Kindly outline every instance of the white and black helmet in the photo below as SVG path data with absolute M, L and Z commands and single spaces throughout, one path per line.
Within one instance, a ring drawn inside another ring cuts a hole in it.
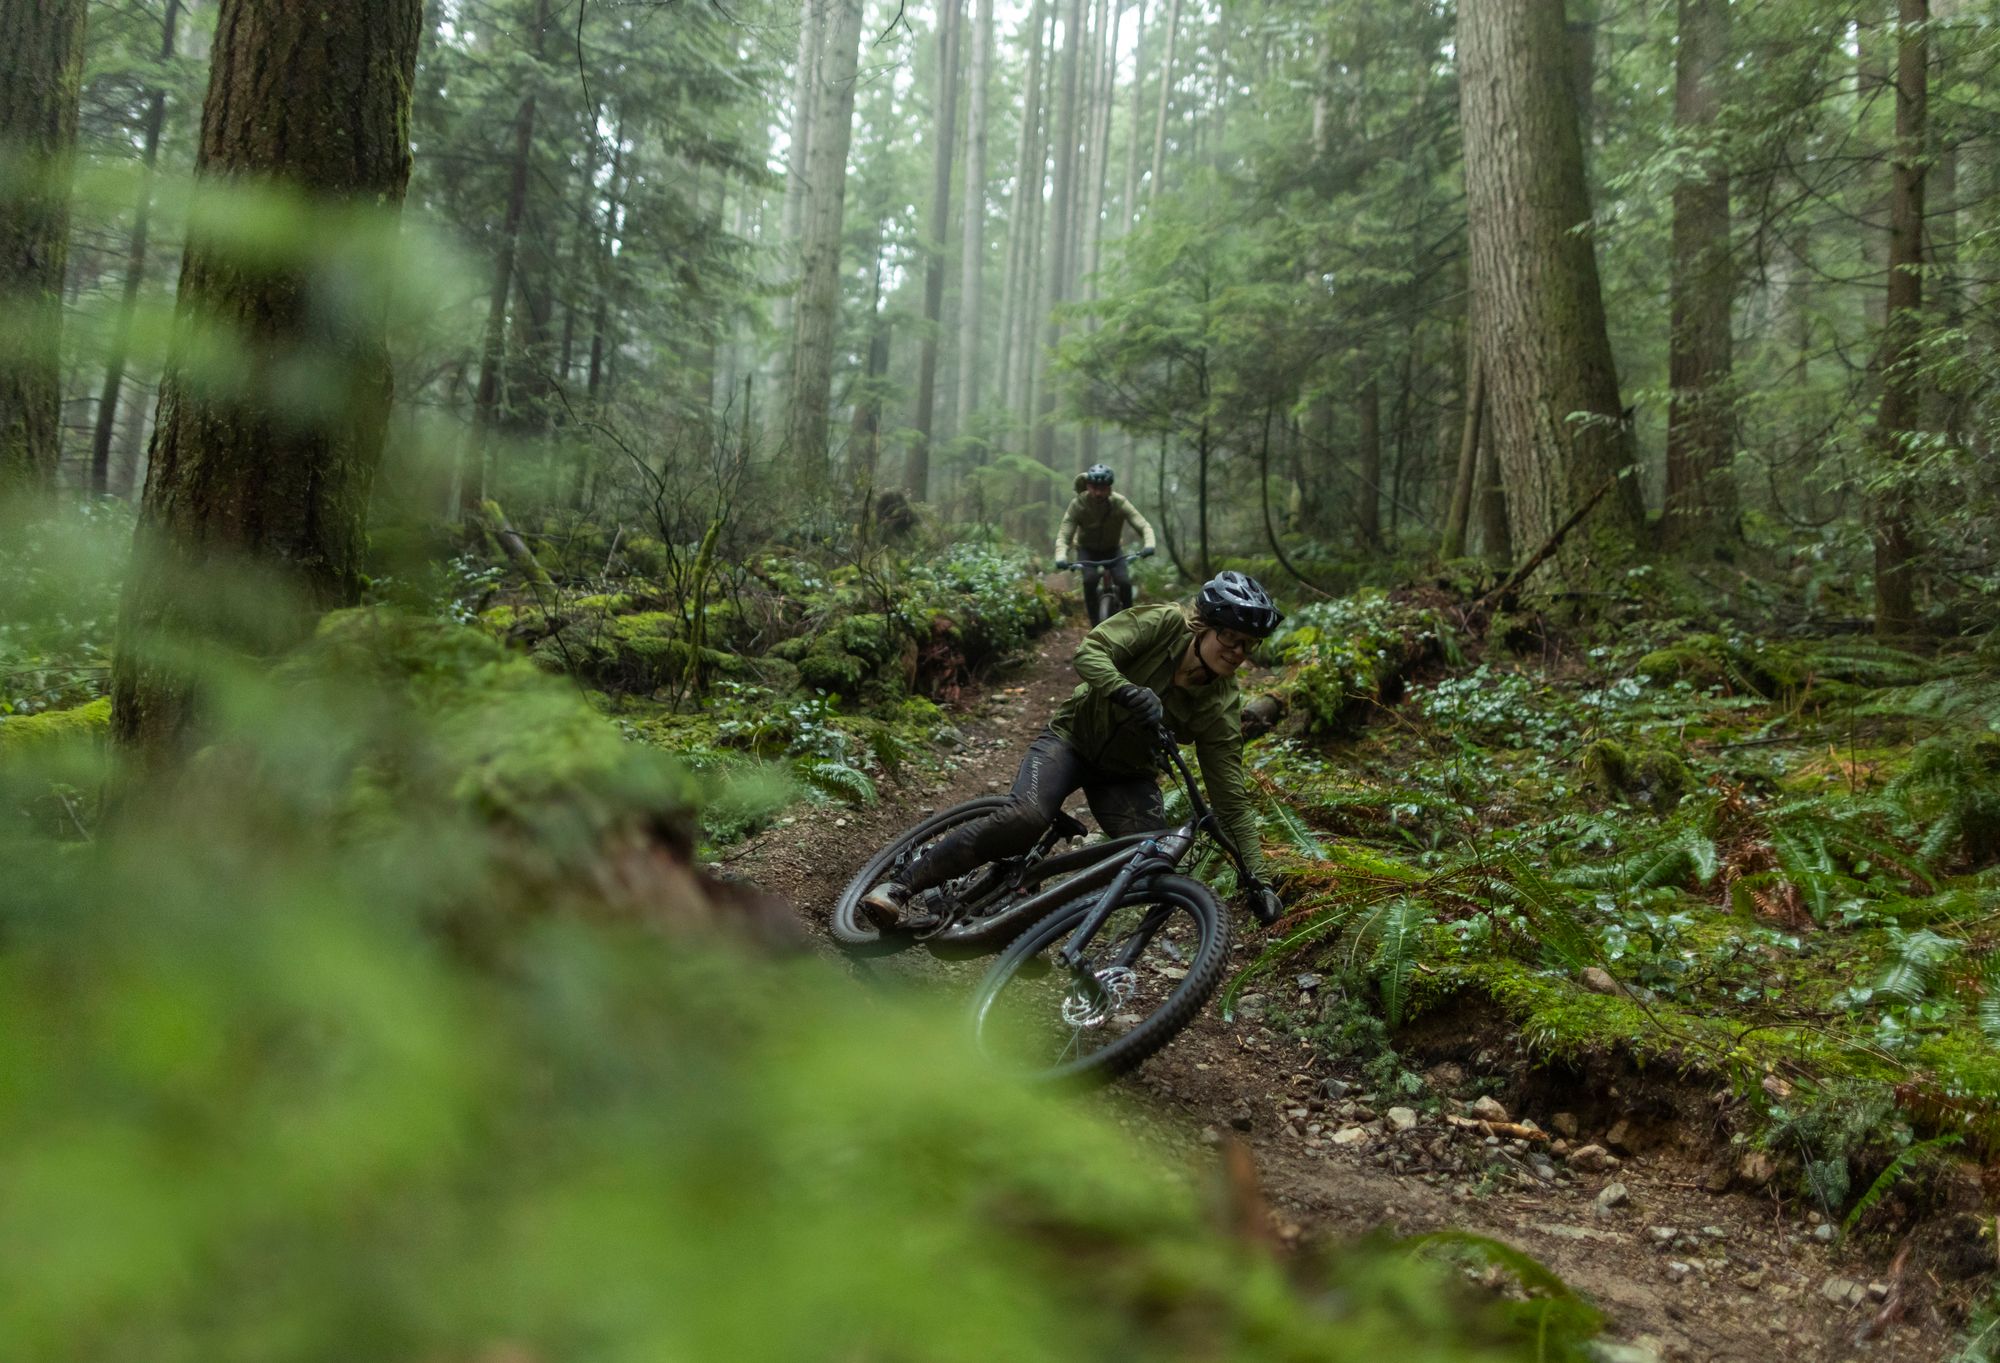
M 1258 638 L 1267 638 L 1283 619 L 1268 593 L 1258 582 L 1237 570 L 1224 570 L 1204 585 L 1196 601 L 1197 616 L 1210 627 L 1235 630 Z
M 1082 474 L 1085 484 L 1110 487 L 1114 481 L 1114 475 L 1112 469 L 1107 465 L 1100 462 L 1093 465 Z

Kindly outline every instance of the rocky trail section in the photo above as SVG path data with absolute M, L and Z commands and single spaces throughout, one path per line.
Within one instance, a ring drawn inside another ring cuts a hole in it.
M 1455 1227 L 1507 1241 L 1540 1259 L 1604 1311 L 1611 1325 L 1603 1356 L 1624 1362 L 1789 1359 L 1804 1363 L 1928 1363 L 1950 1354 L 1950 1336 L 1926 1305 L 1941 1287 L 1934 1270 L 1867 1258 L 1842 1242 L 1833 1224 L 1757 1186 L 1760 1169 L 1718 1172 L 1719 1146 L 1698 1121 L 1661 1122 L 1655 1096 L 1621 1092 L 1616 1081 L 1569 1093 L 1530 1064 L 1520 1041 L 1488 1013 L 1450 1011 L 1421 1025 L 1424 1093 L 1385 1100 L 1357 1072 L 1332 1065 L 1273 1018 L 1310 1012 L 1332 982 L 1290 974 L 1259 986 L 1226 1022 L 1214 1002 L 1183 1036 L 1121 1086 L 1086 1099 L 1166 1159 L 1213 1169 L 1216 1146 L 1247 1149 L 1280 1244 L 1338 1239 L 1384 1228 L 1400 1234 Z M 1080 629 L 1043 636 L 1018 673 L 967 699 L 943 752 L 949 771 L 885 785 L 881 802 L 865 810 L 802 812 L 730 851 L 717 869 L 787 897 L 823 939 L 826 907 L 858 865 L 893 834 L 937 808 L 1008 787 L 1022 750 L 1075 683 L 1068 662 Z M 1237 966 L 1253 958 L 1247 921 L 1238 918 Z M 1992 1241 L 1971 1248 L 1991 1260 Z

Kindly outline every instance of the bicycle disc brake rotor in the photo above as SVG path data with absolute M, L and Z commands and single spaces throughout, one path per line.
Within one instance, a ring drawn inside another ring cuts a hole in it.
M 1086 992 L 1080 982 L 1072 986 L 1063 999 L 1060 1011 L 1064 1021 L 1071 1028 L 1092 1028 L 1102 1025 L 1115 1009 L 1133 996 L 1138 986 L 1138 977 L 1135 971 L 1125 966 L 1110 966 L 1094 973 L 1095 987 Z

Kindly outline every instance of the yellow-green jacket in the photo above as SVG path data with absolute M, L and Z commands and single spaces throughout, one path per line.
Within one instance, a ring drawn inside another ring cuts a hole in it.
M 1220 678 L 1198 687 L 1175 687 L 1172 677 L 1195 632 L 1187 614 L 1179 604 L 1163 603 L 1137 606 L 1110 617 L 1088 634 L 1073 659 L 1082 682 L 1051 721 L 1050 728 L 1108 775 L 1138 778 L 1156 773 L 1150 740 L 1140 721 L 1110 697 L 1128 681 L 1153 690 L 1163 701 L 1165 723 L 1179 742 L 1194 744 L 1207 794 L 1221 824 L 1256 877 L 1264 874 L 1256 817 L 1244 778 L 1239 688 L 1234 678 Z

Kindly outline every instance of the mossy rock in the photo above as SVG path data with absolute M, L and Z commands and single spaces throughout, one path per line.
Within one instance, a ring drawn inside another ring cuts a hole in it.
M 102 742 L 109 734 L 111 701 L 107 696 L 76 707 L 0 718 L 0 759 L 41 753 L 82 742 L 91 743 Z
M 657 538 L 645 535 L 630 535 L 621 540 L 617 552 L 631 571 L 646 577 L 656 579 L 664 575 L 667 564 L 666 546 Z
M 866 661 L 822 640 L 822 645 L 817 645 L 798 660 L 797 664 L 802 685 L 850 698 L 860 694 L 862 684 L 871 671 Z
M 743 672 L 758 684 L 782 695 L 797 689 L 801 685 L 802 674 L 797 664 L 771 655 L 760 657 L 740 657 Z
M 1727 645 L 1715 634 L 1691 636 L 1674 645 L 1648 653 L 1638 663 L 1637 671 L 1655 683 L 1686 681 L 1698 689 L 1727 683 L 1729 676 Z
M 778 642 L 768 650 L 766 656 L 794 664 L 800 663 L 807 653 L 813 649 L 814 636 L 802 635 Z
M 1606 798 L 1626 801 L 1662 813 L 1673 810 L 1693 787 L 1694 780 L 1684 760 L 1677 755 L 1657 748 L 1643 748 L 1633 753 L 1613 739 L 1599 739 L 1586 748 L 1578 763 L 1582 780 Z

